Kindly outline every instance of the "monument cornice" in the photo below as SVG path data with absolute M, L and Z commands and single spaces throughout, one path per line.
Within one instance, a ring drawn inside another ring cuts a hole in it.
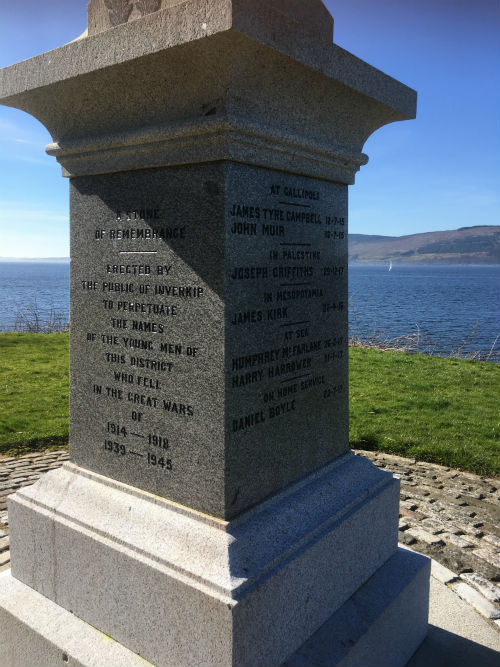
M 0 70 L 0 100 L 8 106 L 8 99 L 63 80 L 75 78 L 108 67 L 112 67 L 188 43 L 227 33 L 240 33 L 281 52 L 339 82 L 398 111 L 401 120 L 415 118 L 417 92 L 335 44 L 316 40 L 299 25 L 293 27 L 299 32 L 292 35 L 284 31 L 276 32 L 277 27 L 282 28 L 283 15 L 261 2 L 251 2 L 263 6 L 256 22 L 250 23 L 249 17 L 255 18 L 257 9 L 240 7 L 240 12 L 234 12 L 234 5 L 243 5 L 247 0 L 218 0 L 218 12 L 211 11 L 204 0 L 191 0 L 146 16 L 137 21 L 117 26 L 107 31 L 88 36 L 83 36 L 58 48 Z M 232 12 L 225 12 L 226 5 L 233 6 Z
M 3 104 L 23 109 L 40 120 L 54 139 L 47 151 L 62 164 L 64 176 L 74 176 L 227 159 L 352 184 L 356 173 L 367 160 L 361 149 L 371 133 L 385 124 L 414 117 L 417 93 L 320 36 L 316 39 L 287 16 L 260 2 L 247 5 L 236 0 L 211 3 L 191 0 L 84 38 L 0 71 L 0 97 Z M 284 19 L 286 30 L 278 30 Z
M 365 154 L 353 154 L 342 148 L 328 150 L 313 142 L 305 142 L 282 133 L 269 133 L 250 126 L 245 123 L 222 118 L 210 120 L 206 119 L 168 126 L 154 127 L 107 136 L 105 140 L 98 138 L 94 141 L 78 140 L 60 145 L 56 142 L 45 147 L 48 154 L 55 157 L 63 168 L 63 175 L 67 177 L 117 172 L 126 169 L 138 169 L 229 160 L 272 169 L 285 170 L 290 172 L 348 184 L 353 184 L 355 174 L 369 159 Z

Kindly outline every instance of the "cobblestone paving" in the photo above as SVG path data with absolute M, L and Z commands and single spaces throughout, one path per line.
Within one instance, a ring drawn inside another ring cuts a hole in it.
M 58 450 L 53 452 L 35 453 L 16 458 L 0 456 L 0 572 L 10 566 L 9 540 L 8 531 L 7 497 L 21 487 L 33 484 L 41 475 L 49 470 L 60 467 L 64 461 L 68 460 L 70 454 L 65 450 Z
M 480 476 L 445 467 L 381 453 L 357 450 L 356 453 L 365 456 L 378 466 L 391 472 L 401 480 L 400 501 L 399 542 L 434 559 L 433 575 L 451 588 L 478 611 L 500 628 L 500 491 L 500 480 Z
M 380 453 L 357 450 L 358 454 L 366 456 L 378 466 L 392 472 L 401 481 L 401 495 L 399 529 L 399 542 L 433 558 L 433 576 L 439 579 L 496 625 L 500 628 L 500 491 L 500 483 L 496 480 L 444 467 Z M 35 453 L 16 458 L 0 457 L 0 571 L 10 566 L 7 506 L 7 496 L 21 487 L 34 483 L 44 472 L 58 467 L 69 458 L 66 450 L 60 450 L 53 452 Z

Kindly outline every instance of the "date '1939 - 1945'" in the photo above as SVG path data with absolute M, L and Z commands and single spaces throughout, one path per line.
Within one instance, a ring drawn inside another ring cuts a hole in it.
M 150 453 L 142 454 L 131 450 L 127 451 L 127 447 L 123 444 L 107 439 L 104 442 L 104 447 L 105 451 L 121 456 L 125 456 L 128 453 L 145 460 L 149 465 L 171 471 L 173 468 L 171 459 L 167 459 L 162 456 Z

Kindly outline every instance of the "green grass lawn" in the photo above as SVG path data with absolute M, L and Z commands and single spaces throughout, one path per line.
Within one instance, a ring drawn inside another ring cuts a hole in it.
M 350 438 L 352 448 L 379 450 L 485 474 L 497 474 L 499 470 L 499 449 L 500 423 L 499 407 L 500 365 L 491 363 L 430 357 L 360 348 L 350 348 L 350 405 L 351 419 Z M 0 453 L 22 453 L 67 443 L 68 436 L 69 356 L 69 334 L 30 334 L 0 333 Z
M 67 443 L 69 424 L 68 412 L 69 406 L 69 333 L 45 334 L 1 333 L 0 338 L 0 453 L 10 453 L 19 454 Z
M 448 359 L 359 348 L 350 348 L 350 439 L 352 447 L 387 452 L 483 474 L 497 474 L 500 469 L 499 459 L 500 414 L 499 410 L 500 368 L 498 364 L 457 359 Z

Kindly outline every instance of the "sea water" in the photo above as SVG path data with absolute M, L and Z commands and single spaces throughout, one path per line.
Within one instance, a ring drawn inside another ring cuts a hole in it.
M 349 269 L 350 335 L 365 341 L 382 343 L 402 337 L 401 346 L 419 341 L 418 352 L 447 355 L 460 354 L 465 356 L 477 353 L 496 361 L 500 361 L 499 326 L 500 296 L 500 266 L 479 266 L 461 265 L 451 266 L 394 264 L 391 271 L 388 264 L 369 265 L 353 264 Z M 32 321 L 36 313 L 42 324 L 55 318 L 61 323 L 69 320 L 69 263 L 0 262 L 0 330 L 6 331 L 22 327 L 23 322 Z
M 0 331 L 7 331 L 15 329 L 24 330 L 27 323 L 34 325 L 37 318 L 41 326 L 54 320 L 58 323 L 67 323 L 69 319 L 69 262 L 0 262 Z
M 409 265 L 394 264 L 391 271 L 388 264 L 370 265 L 352 264 L 349 269 L 350 335 L 368 341 L 389 341 L 399 338 L 406 339 L 407 344 L 419 341 L 418 351 L 430 354 L 469 356 L 477 352 L 485 359 L 491 352 L 490 360 L 500 360 L 500 314 L 500 266 L 454 265 Z M 405 346 L 405 340 L 400 340 L 401 345 Z

